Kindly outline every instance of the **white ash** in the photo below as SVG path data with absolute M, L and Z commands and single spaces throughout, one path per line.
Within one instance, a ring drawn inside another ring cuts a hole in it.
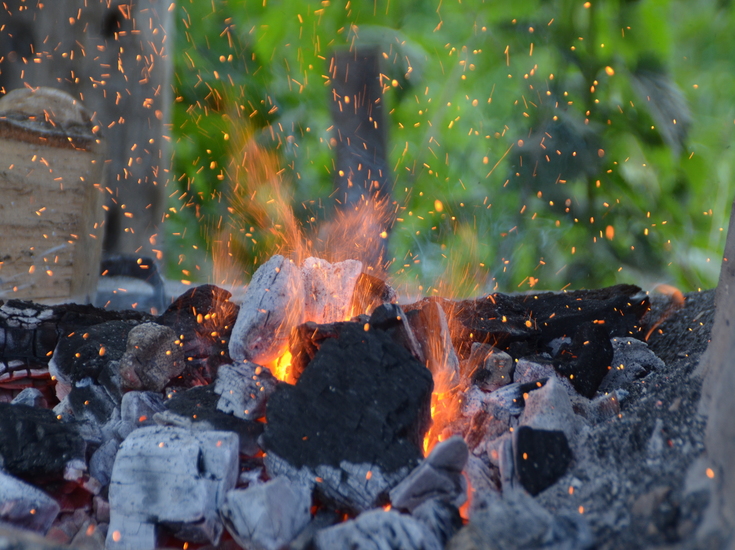
M 311 519 L 310 509 L 312 501 L 311 488 L 291 481 L 284 477 L 276 477 L 266 483 L 256 485 L 244 490 L 236 489 L 227 492 L 221 511 L 226 527 L 235 540 L 244 548 L 255 550 L 277 550 L 290 542 L 304 529 Z
M 315 547 L 319 550 L 330 550 L 338 548 L 347 548 L 358 550 L 441 550 L 442 546 L 434 534 L 424 524 L 409 516 L 392 511 L 385 511 L 378 509 L 363 513 L 354 520 L 347 521 L 318 532 L 315 538 Z
M 319 258 L 310 257 L 305 260 L 301 269 L 303 278 L 305 297 L 304 320 L 324 324 L 346 320 L 351 316 L 350 307 L 355 286 L 363 267 L 362 262 L 355 260 L 346 260 L 341 262 L 331 263 Z
M 302 322 L 304 309 L 304 289 L 302 272 L 293 262 L 279 255 L 275 255 L 255 272 L 245 293 L 230 337 L 229 352 L 234 361 L 241 362 L 248 360 L 262 365 L 277 360 L 286 345 L 291 329 Z
M 60 506 L 54 499 L 41 490 L 10 475 L 0 471 L 0 520 L 15 526 L 45 534 L 48 530 L 60 511 Z
M 108 549 L 144 550 L 156 548 L 155 528 L 156 524 L 165 524 L 190 541 L 217 543 L 222 532 L 222 526 L 218 513 L 227 491 L 235 486 L 238 473 L 238 436 L 230 432 L 194 432 L 180 428 L 155 426 L 141 428 L 131 433 L 121 446 L 114 463 L 109 492 L 111 518 L 106 545 Z
M 574 412 L 571 401 L 568 394 L 559 378 L 554 376 L 549 378 L 543 387 L 528 393 L 525 402 L 524 410 L 519 418 L 520 425 L 531 427 L 535 429 L 552 430 L 558 430 L 564 432 L 571 446 L 584 422 L 581 417 Z
M 245 420 L 255 420 L 265 415 L 265 406 L 268 398 L 275 389 L 277 381 L 268 369 L 254 363 L 247 361 L 243 363 L 223 365 L 219 367 L 215 384 L 214 391 L 220 398 L 217 404 L 217 409 Z
M 612 343 L 614 354 L 610 370 L 601 383 L 599 391 L 604 392 L 610 392 L 636 379 L 644 377 L 653 371 L 660 370 L 665 366 L 662 360 L 651 351 L 646 343 L 634 338 L 612 338 Z

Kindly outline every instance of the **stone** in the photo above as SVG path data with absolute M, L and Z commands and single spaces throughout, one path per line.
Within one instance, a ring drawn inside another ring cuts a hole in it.
M 572 453 L 565 435 L 563 431 L 544 430 L 521 426 L 514 433 L 514 441 L 515 467 L 520 484 L 531 494 L 535 496 L 555 483 L 567 470 L 572 459 Z
M 268 369 L 250 362 L 223 365 L 218 369 L 214 392 L 220 397 L 217 403 L 217 409 L 225 413 L 247 420 L 255 420 L 264 416 L 266 403 L 270 395 L 275 391 L 277 380 Z
M 298 484 L 294 484 L 284 477 L 277 477 L 265 483 L 257 485 L 244 490 L 237 489 L 228 491 L 221 510 L 227 529 L 241 547 L 256 550 L 278 550 L 290 542 L 304 529 L 311 519 L 310 509 L 312 501 L 311 496 L 311 488 Z
M 413 512 L 416 508 L 429 499 L 439 499 L 450 503 L 457 508 L 466 501 L 467 484 L 462 472 L 467 462 L 468 456 L 468 448 L 463 438 L 459 436 L 453 436 L 435 446 L 429 456 L 389 493 L 391 502 L 394 508 L 403 509 Z
M 286 347 L 291 329 L 302 322 L 304 307 L 304 288 L 301 270 L 291 261 L 279 255 L 275 255 L 258 269 L 253 276 L 243 298 L 229 344 L 229 354 L 235 362 L 251 361 L 260 364 L 265 364 L 276 360 Z
M 315 538 L 315 549 L 320 550 L 330 550 L 338 548 L 349 548 L 355 550 L 440 550 L 442 546 L 434 534 L 422 523 L 408 516 L 393 511 L 373 510 L 360 515 L 355 519 L 341 523 L 318 532 Z
M 224 501 L 226 492 L 234 487 L 238 477 L 238 447 L 237 436 L 229 432 L 194 432 L 180 428 L 155 426 L 136 429 L 122 444 L 115 460 L 109 491 L 109 499 L 111 516 L 106 545 L 108 549 L 148 550 L 156 547 L 156 525 L 162 524 L 172 530 L 174 534 L 192 542 L 210 542 L 217 545 L 223 528 L 217 512 Z
M 513 381 L 512 376 L 514 365 L 512 357 L 508 354 L 488 344 L 478 343 L 476 342 L 472 344 L 468 367 L 470 378 L 473 384 L 487 391 L 492 391 Z
M 56 518 L 60 510 L 59 504 L 52 498 L 41 490 L 10 475 L 0 471 L 0 521 L 10 524 L 14 526 L 44 534 L 46 533 Z
M 171 380 L 179 376 L 186 366 L 183 349 L 177 335 L 171 328 L 155 323 L 144 323 L 134 327 L 128 334 L 126 350 L 120 361 L 119 370 L 127 389 L 142 390 L 161 392 Z
M 301 268 L 305 295 L 304 312 L 304 320 L 322 324 L 348 320 L 352 316 L 350 309 L 355 286 L 363 267 L 362 262 L 355 260 L 348 260 L 332 263 L 313 257 L 309 257 L 304 262 Z
M 653 371 L 661 369 L 665 366 L 663 361 L 651 351 L 646 343 L 634 338 L 620 338 L 612 338 L 613 358 L 611 362 L 611 368 L 604 378 L 599 388 L 599 392 L 611 392 L 616 389 L 620 389 L 632 381 L 644 377 Z
M 405 468 L 404 476 L 417 464 L 422 455 L 423 438 L 430 423 L 430 402 L 433 385 L 430 372 L 387 333 L 368 324 L 348 323 L 342 329 L 339 337 L 326 339 L 295 385 L 281 384 L 269 399 L 266 410 L 267 423 L 262 441 L 267 453 L 266 466 L 277 456 L 297 471 L 305 467 L 325 480 L 316 488 L 323 492 L 330 479 L 319 474 L 319 466 L 326 466 L 346 472 L 354 466 L 356 479 L 339 482 L 355 486 L 372 484 L 378 470 L 388 477 Z
M 73 424 L 67 424 L 57 419 L 52 410 L 35 408 L 24 405 L 14 405 L 0 402 L 0 455 L 2 466 L 7 473 L 25 479 L 43 478 L 64 479 L 75 469 L 84 468 L 86 445 Z

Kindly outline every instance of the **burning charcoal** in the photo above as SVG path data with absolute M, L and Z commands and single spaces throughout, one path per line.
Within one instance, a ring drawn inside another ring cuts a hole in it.
M 143 323 L 135 327 L 128 333 L 126 350 L 120 361 L 119 369 L 125 385 L 128 389 L 142 390 L 142 389 L 159 392 L 163 390 L 168 382 L 181 374 L 185 367 L 184 353 L 177 336 L 171 328 L 155 323 Z
M 579 414 L 581 414 L 593 424 L 603 421 L 618 415 L 621 410 L 620 403 L 629 393 L 619 389 L 610 393 L 599 395 L 594 399 L 588 402 L 588 406 L 580 408 Z
M 653 371 L 658 370 L 664 367 L 664 362 L 651 351 L 645 342 L 632 338 L 612 338 L 613 356 L 610 370 L 605 376 L 599 388 L 600 392 L 608 392 L 622 387 L 633 380 L 644 377 Z
M 556 430 L 564 432 L 569 443 L 576 437 L 581 420 L 574 411 L 568 394 L 559 378 L 551 376 L 542 388 L 527 394 L 525 398 L 525 406 L 519 420 L 521 426 L 527 426 L 539 430 Z
M 515 431 L 514 446 L 516 471 L 521 484 L 531 495 L 536 495 L 556 482 L 567 470 L 572 458 L 572 454 L 565 434 L 561 431 L 535 429 L 527 426 L 521 426 Z
M 292 483 L 284 477 L 276 477 L 270 481 L 244 490 L 232 490 L 227 492 L 221 512 L 228 530 L 235 540 L 244 548 L 251 548 L 261 550 L 278 550 L 295 538 L 311 519 L 310 509 L 312 501 L 310 487 Z
M 214 285 L 201 285 L 187 291 L 174 301 L 157 320 L 158 323 L 170 327 L 179 338 L 188 365 L 195 368 L 207 384 L 214 379 L 218 365 L 229 362 L 228 344 L 238 313 L 238 306 L 230 301 L 231 293 Z
M 341 523 L 318 532 L 315 538 L 315 546 L 317 550 L 331 550 L 337 548 L 348 548 L 358 550 L 439 550 L 443 547 L 434 534 L 427 529 L 425 525 L 407 515 L 403 515 L 393 511 L 373 510 L 359 515 L 356 519 Z
M 304 529 L 300 532 L 298 536 L 289 543 L 283 550 L 313 550 L 313 543 L 315 535 L 320 531 L 342 521 L 342 515 L 337 511 L 323 507 L 319 507 L 314 516 Z
M 115 460 L 109 491 L 111 518 L 106 545 L 108 549 L 146 550 L 155 548 L 155 525 L 165 525 L 177 535 L 193 542 L 209 542 L 217 544 L 223 530 L 218 511 L 228 490 L 234 488 L 238 473 L 238 445 L 236 436 L 228 432 L 194 432 L 174 427 L 144 427 L 133 432 L 122 444 Z
M 45 534 L 57 516 L 60 510 L 59 504 L 55 500 L 39 489 L 5 473 L 0 472 L 0 520 L 15 526 Z
M 48 404 L 42 392 L 36 388 L 29 387 L 24 389 L 12 400 L 11 404 L 19 404 L 41 408 L 48 408 Z
M 119 446 L 120 441 L 116 439 L 107 439 L 92 455 L 89 462 L 89 471 L 91 476 L 97 480 L 103 486 L 109 485 L 111 478 L 112 470 L 114 462 Z
M 428 499 L 438 498 L 446 501 L 457 507 L 461 506 L 466 499 L 467 484 L 462 472 L 468 459 L 468 448 L 461 436 L 453 436 L 435 446 L 429 456 L 400 483 L 390 491 L 390 499 L 393 507 L 407 510 L 411 512 Z
M 5 471 L 20 478 L 30 480 L 41 477 L 58 479 L 71 477 L 72 470 L 84 465 L 85 443 L 73 425 L 66 424 L 57 419 L 52 410 L 0 403 L 0 456 Z
M 118 406 L 103 387 L 92 383 L 91 379 L 87 378 L 75 383 L 68 396 L 68 402 L 71 408 L 75 420 L 81 422 L 90 422 L 97 425 L 101 428 L 116 416 L 119 416 L 119 411 L 115 414 Z
M 412 512 L 412 516 L 417 520 L 427 526 L 440 542 L 442 549 L 447 542 L 462 526 L 462 519 L 457 508 L 445 500 L 438 498 L 433 498 L 423 502 Z
M 245 420 L 217 410 L 217 405 L 220 398 L 215 392 L 215 388 L 211 385 L 197 387 L 175 394 L 165 402 L 166 412 L 154 414 L 154 419 L 158 424 L 185 427 L 192 430 L 201 431 L 217 430 L 235 432 L 239 437 L 240 452 L 251 457 L 260 450 L 257 441 L 263 431 L 263 423 Z
M 421 456 L 422 439 L 429 425 L 429 403 L 433 385 L 429 371 L 386 333 L 367 324 L 349 323 L 343 327 L 339 337 L 326 340 L 294 386 L 284 384 L 277 387 L 267 404 L 267 423 L 263 441 L 267 451 L 266 464 L 270 475 L 279 475 L 279 468 L 292 475 L 303 469 L 305 475 L 324 479 L 316 488 L 323 493 L 339 492 L 342 487 L 363 488 L 367 491 L 365 499 L 370 504 L 393 485 L 379 487 L 377 481 L 381 479 L 394 485 L 401 479 L 394 474 L 414 467 Z M 326 477 L 318 472 L 320 466 L 332 468 L 339 475 Z M 340 502 L 345 506 L 364 510 L 361 504 Z M 354 479 L 350 479 L 348 470 L 353 470 Z M 330 485 L 333 479 L 339 483 L 337 487 Z
M 293 262 L 279 255 L 275 255 L 258 269 L 253 276 L 244 296 L 232 333 L 229 345 L 230 356 L 238 363 L 247 360 L 262 364 L 268 363 L 277 359 L 286 345 L 291 329 L 301 323 L 304 305 L 304 291 L 301 270 L 295 266 Z
M 346 320 L 350 317 L 350 307 L 357 279 L 362 271 L 362 262 L 355 260 L 347 260 L 333 264 L 318 258 L 310 257 L 305 260 L 302 269 L 305 296 L 304 319 L 322 324 Z
M 560 352 L 554 359 L 554 365 L 557 372 L 570 381 L 578 393 L 588 398 L 593 398 L 603 380 L 607 374 L 613 358 L 613 350 L 608 329 L 601 325 L 588 323 L 580 325 L 575 334 L 570 347 L 562 346 Z
M 436 300 L 426 299 L 417 304 L 417 308 L 406 312 L 406 316 L 413 331 L 420 345 L 428 367 L 432 373 L 437 392 L 443 393 L 458 385 L 460 380 L 460 363 L 454 348 L 446 316 L 443 309 Z
M 476 343 L 472 343 L 468 370 L 473 384 L 485 390 L 490 391 L 497 389 L 502 386 L 509 384 L 512 380 L 511 376 L 513 371 L 513 360 L 510 355 L 488 344 Z
M 425 360 L 422 350 L 408 322 L 406 315 L 397 304 L 383 304 L 375 309 L 371 315 L 369 322 L 372 327 L 383 331 L 390 335 L 394 341 L 407 349 L 417 359 L 423 363 Z
M 214 392 L 220 396 L 217 405 L 218 410 L 246 420 L 255 420 L 264 416 L 266 401 L 275 389 L 277 381 L 269 370 L 250 362 L 222 365 L 218 371 Z
M 384 303 L 395 303 L 397 300 L 397 295 L 394 289 L 387 284 L 384 280 L 362 272 L 357 279 L 352 298 L 352 302 L 351 311 L 370 313 L 376 308 Z
M 119 361 L 125 352 L 128 332 L 139 323 L 135 321 L 110 321 L 96 325 L 72 331 L 60 337 L 49 366 L 50 373 L 57 378 L 57 383 L 70 385 L 85 378 L 96 380 L 106 365 L 113 361 Z
M 312 360 L 325 340 L 329 338 L 337 338 L 341 332 L 343 327 L 347 325 L 347 322 L 338 322 L 320 325 L 312 322 L 307 322 L 298 326 L 292 333 L 289 346 L 292 355 L 291 366 L 292 375 L 296 381 L 311 360 Z
M 519 490 L 504 490 L 502 494 L 493 492 L 477 493 L 470 510 L 470 525 L 481 540 L 481 547 L 498 548 L 504 550 L 533 550 L 550 549 L 587 550 L 593 546 L 594 540 L 590 529 L 583 517 L 578 514 L 573 515 L 561 514 L 554 516 L 529 495 Z M 449 548 L 456 548 L 450 540 Z
M 544 358 L 537 357 L 533 360 L 523 359 L 518 360 L 516 364 L 512 380 L 516 383 L 531 383 L 538 380 L 549 378 L 558 376 L 552 363 Z M 572 390 L 574 389 L 567 383 Z

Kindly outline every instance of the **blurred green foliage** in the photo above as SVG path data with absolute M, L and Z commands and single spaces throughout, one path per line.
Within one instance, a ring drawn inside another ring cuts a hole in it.
M 226 262 L 246 276 L 281 243 L 282 212 L 267 211 L 275 193 L 283 193 L 294 206 L 295 215 L 307 228 L 330 214 L 320 206 L 332 189 L 328 65 L 332 50 L 378 46 L 383 53 L 382 77 L 388 125 L 389 164 L 394 170 L 397 219 L 390 238 L 393 284 L 444 295 L 475 295 L 493 290 L 591 288 L 625 281 L 648 287 L 663 281 L 687 290 L 715 286 L 733 193 L 735 106 L 731 99 L 735 88 L 735 13 L 725 0 L 520 0 L 513 2 L 422 0 L 256 0 L 181 0 L 176 9 L 175 103 L 173 111 L 174 169 L 168 223 L 169 276 L 195 280 L 211 279 L 212 245 L 233 234 Z M 243 170 L 243 147 L 268 153 L 278 169 L 268 175 L 257 197 L 243 194 L 242 179 L 256 178 L 258 170 Z

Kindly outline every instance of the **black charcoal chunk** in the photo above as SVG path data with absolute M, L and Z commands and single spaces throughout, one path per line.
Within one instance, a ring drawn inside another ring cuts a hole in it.
M 233 537 L 242 547 L 263 550 L 277 550 L 289 543 L 305 528 L 311 519 L 310 509 L 312 502 L 310 487 L 294 483 L 283 477 L 277 477 L 266 483 L 257 485 L 244 490 L 237 489 L 228 491 L 221 511 L 227 529 Z
M 110 321 L 69 332 L 60 337 L 49 366 L 49 371 L 61 381 L 70 384 L 86 378 L 96 379 L 106 365 L 113 361 L 120 361 L 126 349 L 127 336 L 131 329 L 137 325 L 138 321 Z
M 116 414 L 116 410 L 119 404 L 115 402 L 106 390 L 101 386 L 94 384 L 91 379 L 83 379 L 72 386 L 72 388 L 68 396 L 68 402 L 70 406 L 75 420 L 81 422 L 90 422 L 100 427 L 100 428 L 109 422 Z
M 45 534 L 57 516 L 60 510 L 59 504 L 52 498 L 41 490 L 14 477 L 0 471 L 0 521 L 25 529 Z
M 84 464 L 86 444 L 74 425 L 64 423 L 57 418 L 52 410 L 0 403 L 0 456 L 5 471 L 22 479 L 29 480 L 40 477 L 59 479 L 64 478 L 65 470 L 69 464 Z
M 381 305 L 374 310 L 370 317 L 369 323 L 372 327 L 383 331 L 390 335 L 394 341 L 407 349 L 417 359 L 423 363 L 425 360 L 423 352 L 416 338 L 405 314 L 397 304 L 387 303 Z
M 572 453 L 565 434 L 561 431 L 533 429 L 527 426 L 521 426 L 515 432 L 514 448 L 516 473 L 521 484 L 530 494 L 535 496 L 555 483 L 559 478 L 565 474 L 572 460 Z
M 422 439 L 430 423 L 429 405 L 433 383 L 429 371 L 411 355 L 407 349 L 397 344 L 383 331 L 352 323 L 343 327 L 339 337 L 326 340 L 295 385 L 280 385 L 267 402 L 267 424 L 263 439 L 266 449 L 277 454 L 295 467 L 328 465 L 339 467 L 342 461 L 374 464 L 389 472 L 416 465 L 421 456 Z
M 578 393 L 588 398 L 593 398 L 609 370 L 613 357 L 613 350 L 608 329 L 603 325 L 592 323 L 587 323 L 579 326 L 570 345 L 561 347 L 559 354 L 554 359 L 554 365 L 556 370 L 560 375 L 569 380 Z
M 171 328 L 179 339 L 189 367 L 193 369 L 204 382 L 209 383 L 214 380 L 218 366 L 231 361 L 228 350 L 229 341 L 238 313 L 238 306 L 230 301 L 231 293 L 214 285 L 201 285 L 189 290 L 176 299 L 156 321 L 161 324 Z
M 317 550 L 330 550 L 338 548 L 349 548 L 353 550 L 440 550 L 442 545 L 433 533 L 424 524 L 409 516 L 392 511 L 373 510 L 362 514 L 354 520 L 347 521 L 321 531 L 315 536 L 315 546 Z

